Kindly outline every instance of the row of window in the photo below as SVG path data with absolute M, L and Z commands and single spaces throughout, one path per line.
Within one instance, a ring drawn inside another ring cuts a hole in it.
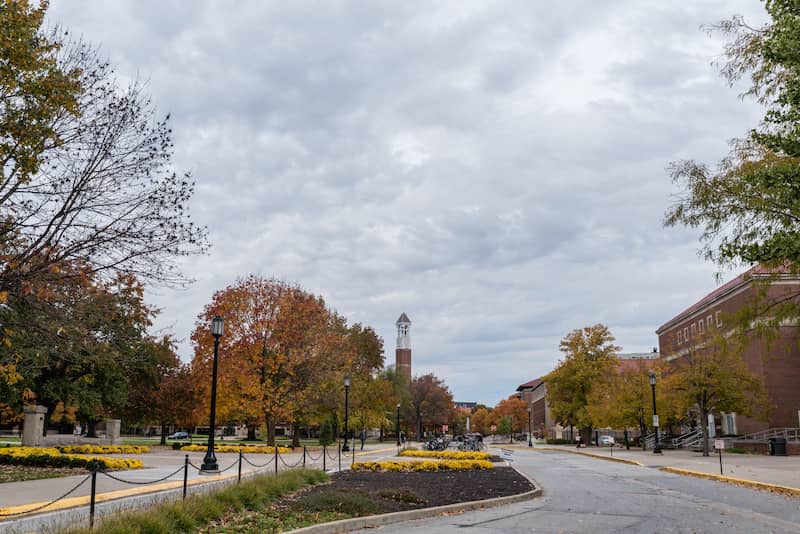
M 721 314 L 720 310 L 715 312 L 715 322 L 712 322 L 712 315 L 710 314 L 706 317 L 705 322 L 701 317 L 697 322 L 678 330 L 677 335 L 677 342 L 679 345 L 689 341 L 699 335 L 703 335 L 707 329 L 709 332 L 714 324 L 718 327 L 722 327 Z

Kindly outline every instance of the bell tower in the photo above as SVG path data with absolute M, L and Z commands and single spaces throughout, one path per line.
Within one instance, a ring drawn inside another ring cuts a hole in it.
M 395 367 L 397 373 L 405 376 L 410 383 L 411 377 L 411 348 L 410 331 L 411 321 L 405 313 L 402 313 L 396 322 L 397 330 L 396 358 Z

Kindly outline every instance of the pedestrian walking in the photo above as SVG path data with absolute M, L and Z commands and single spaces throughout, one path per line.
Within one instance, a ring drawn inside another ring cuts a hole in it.
M 360 450 L 362 450 L 363 451 L 366 439 L 366 431 L 362 429 L 362 430 L 359 437 L 361 442 L 361 446 Z
M 576 448 L 580 448 L 581 446 L 581 438 L 580 434 L 578 434 L 575 439 L 576 443 Z

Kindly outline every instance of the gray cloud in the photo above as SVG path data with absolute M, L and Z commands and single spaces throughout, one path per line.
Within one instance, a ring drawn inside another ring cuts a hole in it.
M 559 358 L 558 341 L 570 330 L 599 322 L 608 324 L 626 351 L 648 350 L 656 343 L 655 328 L 714 287 L 713 268 L 696 257 L 697 233 L 686 229 L 663 229 L 660 222 L 674 192 L 664 169 L 669 160 L 688 157 L 713 162 L 726 152 L 726 140 L 742 134 L 758 120 L 760 110 L 751 102 L 741 102 L 710 65 L 722 43 L 699 30 L 699 26 L 741 12 L 757 23 L 762 16 L 752 2 L 709 0 L 677 5 L 654 1 L 588 2 L 329 2 L 114 2 L 53 0 L 48 18 L 101 45 L 123 79 L 147 78 L 155 105 L 173 118 L 178 169 L 191 169 L 198 183 L 192 206 L 195 219 L 209 226 L 214 247 L 211 257 L 187 259 L 183 269 L 199 281 L 187 291 L 151 289 L 148 295 L 163 311 L 157 324 L 185 340 L 212 293 L 251 271 L 282 278 L 323 295 L 328 303 L 351 320 L 373 325 L 385 339 L 388 364 L 393 361 L 394 321 L 403 310 L 411 316 L 415 371 L 436 373 L 446 380 L 458 399 L 495 403 L 523 382 L 549 371 Z M 185 341 L 180 350 L 187 360 L 191 349 Z

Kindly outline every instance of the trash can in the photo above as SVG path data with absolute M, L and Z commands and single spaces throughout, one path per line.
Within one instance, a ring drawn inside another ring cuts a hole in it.
M 769 438 L 769 454 L 772 455 L 783 456 L 787 456 L 787 442 L 785 438 L 781 437 L 774 438 Z

